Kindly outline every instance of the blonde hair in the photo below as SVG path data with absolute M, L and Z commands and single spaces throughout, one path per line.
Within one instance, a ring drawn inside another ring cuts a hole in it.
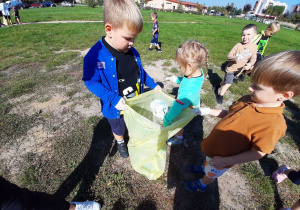
M 143 27 L 143 19 L 139 9 L 138 8 L 134 1 L 130 0 L 105 0 L 104 3 L 104 7 L 103 11 L 104 15 L 104 24 L 108 23 L 110 24 L 116 29 L 122 28 L 125 24 L 126 25 L 128 29 L 138 34 L 142 31 Z
M 184 67 L 186 67 L 188 63 L 192 63 L 192 68 L 193 70 L 200 69 L 205 63 L 207 66 L 209 55 L 208 51 L 206 48 L 203 44 L 196 40 L 189 40 L 178 47 L 177 52 L 176 50 L 175 60 L 178 64 Z
M 269 24 L 267 28 L 269 28 L 272 32 L 273 34 L 277 33 L 280 29 L 280 25 L 279 22 L 273 22 Z
M 287 91 L 292 91 L 295 96 L 300 94 L 300 66 L 299 62 L 300 58 L 300 51 L 296 50 L 288 50 L 290 51 L 285 51 L 270 55 L 265 58 L 257 63 L 254 68 L 251 72 L 251 79 L 253 83 L 262 84 L 266 86 L 271 87 L 278 93 L 283 93 Z

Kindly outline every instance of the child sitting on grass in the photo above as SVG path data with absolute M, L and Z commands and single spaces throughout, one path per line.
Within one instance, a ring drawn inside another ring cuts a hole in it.
M 252 43 L 254 43 L 258 45 L 257 50 L 257 61 L 262 60 L 264 56 L 263 55 L 269 40 L 272 36 L 280 30 L 280 24 L 277 22 L 273 22 L 271 23 L 270 23 L 265 31 L 262 30 L 261 32 L 252 39 Z
M 256 64 L 251 74 L 252 85 L 249 87 L 250 95 L 244 96 L 229 108 L 229 111 L 204 108 L 205 112 L 202 112 L 203 108 L 192 110 L 201 115 L 209 114 L 222 118 L 213 129 L 207 138 L 202 141 L 201 146 L 201 150 L 206 156 L 206 160 L 203 166 L 197 165 L 191 166 L 187 169 L 191 172 L 205 173 L 204 177 L 198 180 L 185 182 L 186 189 L 193 192 L 201 191 L 205 191 L 208 185 L 223 174 L 231 167 L 236 164 L 244 163 L 260 159 L 265 155 L 271 153 L 279 139 L 284 136 L 287 128 L 283 113 L 284 106 L 284 101 L 300 94 L 300 67 L 299 63 L 300 57 L 300 51 L 284 51 L 267 57 Z
M 181 112 L 185 108 L 191 105 L 196 106 L 200 106 L 200 91 L 202 87 L 204 79 L 203 71 L 201 67 L 208 61 L 208 52 L 205 46 L 201 43 L 195 40 L 196 41 L 188 41 L 178 47 L 175 57 L 175 61 L 179 64 L 181 72 L 184 74 L 184 77 L 178 77 L 176 76 L 168 77 L 165 79 L 180 84 L 178 92 L 178 97 L 173 103 L 170 109 L 164 117 L 163 122 L 163 126 L 165 127 L 169 126 L 172 122 Z M 167 141 L 168 145 L 176 145 L 182 143 L 183 135 L 183 129 L 172 138 Z
M 241 36 L 242 41 L 234 46 L 228 55 L 227 58 L 229 61 L 226 67 L 226 71 L 224 81 L 213 88 L 215 93 L 218 105 L 223 103 L 223 97 L 225 93 L 232 84 L 235 74 L 239 72 L 244 68 L 246 70 L 250 70 L 256 62 L 256 55 L 257 45 L 251 42 L 252 38 L 256 35 L 256 31 L 257 29 L 255 24 L 249 24 L 243 28 L 242 33 L 242 38 Z

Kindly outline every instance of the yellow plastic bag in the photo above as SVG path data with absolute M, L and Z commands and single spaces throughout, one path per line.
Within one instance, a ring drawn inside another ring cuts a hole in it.
M 154 100 L 159 99 L 167 103 L 170 108 L 174 100 L 172 97 L 162 92 L 156 92 L 152 90 L 133 98 L 126 100 L 126 106 L 129 112 L 124 112 L 124 118 L 130 139 L 128 145 L 131 163 L 134 170 L 146 176 L 150 180 L 155 180 L 163 174 L 166 162 L 166 151 L 167 149 L 166 140 L 173 136 L 192 120 L 194 116 L 191 113 L 191 108 L 185 108 L 173 122 L 170 126 L 164 128 L 158 123 L 153 121 L 153 114 L 149 104 Z

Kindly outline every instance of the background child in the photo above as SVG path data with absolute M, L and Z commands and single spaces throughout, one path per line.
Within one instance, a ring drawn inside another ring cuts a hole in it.
M 262 30 L 260 33 L 253 38 L 252 42 L 258 45 L 257 50 L 257 61 L 262 60 L 264 56 L 263 55 L 269 40 L 272 36 L 280 30 L 280 24 L 277 22 L 274 22 L 270 23 L 265 31 Z
M 16 23 L 18 24 L 22 24 L 24 23 L 20 22 L 20 18 L 18 9 L 15 7 L 13 7 L 13 9 L 14 13 L 12 15 L 16 16 L 15 17 Z
M 3 8 L 2 13 L 6 21 L 8 26 L 11 25 L 13 25 L 10 15 L 10 13 L 8 7 L 8 3 L 3 3 Z
M 207 138 L 202 141 L 201 146 L 202 152 L 207 156 L 204 166 L 198 166 L 198 172 L 205 172 L 204 178 L 198 180 L 185 182 L 186 189 L 193 192 L 206 190 L 207 186 L 224 173 L 233 165 L 257 160 L 273 151 L 276 144 L 280 138 L 284 136 L 287 128 L 285 120 L 283 115 L 284 101 L 300 94 L 300 67 L 299 63 L 300 55 L 300 51 L 284 51 L 267 57 L 256 64 L 251 75 L 252 84 L 249 88 L 251 94 L 241 98 L 229 108 L 229 111 L 212 109 L 211 112 L 201 113 L 201 108 L 199 114 L 204 115 L 208 113 L 222 118 L 213 129 Z
M 277 170 L 272 173 L 272 177 L 275 182 L 279 183 L 283 182 L 286 178 L 289 178 L 294 184 L 299 185 L 300 185 L 300 170 L 297 171 L 293 169 L 291 169 L 285 165 L 281 165 Z M 281 208 L 281 210 L 291 210 L 291 209 L 295 210 L 299 210 L 300 208 L 300 199 L 295 202 L 295 204 L 290 208 Z
M 147 75 L 142 66 L 139 54 L 133 46 L 135 39 L 142 30 L 143 26 L 143 21 L 142 16 L 134 1 L 130 0 L 106 0 L 104 4 L 104 21 L 106 36 L 101 38 L 90 50 L 84 58 L 83 71 L 83 80 L 90 91 L 100 98 L 102 112 L 103 116 L 107 118 L 112 130 L 114 136 L 118 144 L 118 149 L 122 157 L 126 158 L 129 156 L 127 147 L 124 141 L 124 135 L 126 127 L 121 110 L 125 110 L 125 99 L 134 97 L 139 94 L 144 92 L 145 85 L 157 91 L 162 89 L 157 85 L 152 78 Z
M 180 113 L 183 109 L 191 105 L 196 106 L 200 106 L 200 91 L 202 87 L 204 79 L 204 75 L 201 67 L 208 62 L 208 52 L 204 45 L 197 41 L 188 41 L 178 47 L 175 57 L 175 61 L 179 64 L 181 72 L 184 74 L 184 77 L 178 77 L 174 76 L 165 79 L 181 84 L 178 91 L 178 97 L 173 103 L 170 109 L 164 117 L 163 122 L 163 126 L 165 127 L 169 126 L 172 122 Z M 183 136 L 183 129 L 172 138 L 167 141 L 168 145 L 174 145 L 182 143 Z
M 241 36 L 242 41 L 234 46 L 228 55 L 227 58 L 229 61 L 226 67 L 226 71 L 224 79 L 224 82 L 221 83 L 214 87 L 214 90 L 218 104 L 222 104 L 223 102 L 223 97 L 225 93 L 232 84 L 234 78 L 234 74 L 240 71 L 244 68 L 246 70 L 250 70 L 253 65 L 255 64 L 256 60 L 256 55 L 257 45 L 253 43 L 251 43 L 252 38 L 256 35 L 256 25 L 254 24 L 250 24 L 246 26 L 245 26 L 242 31 L 242 38 Z
M 157 14 L 155 11 L 151 13 L 151 20 L 153 21 L 152 36 L 152 37 L 149 48 L 146 50 L 151 51 L 152 49 L 152 45 L 156 46 L 157 50 L 157 52 L 162 53 L 162 49 L 161 51 L 158 41 L 159 32 L 159 28 L 157 18 Z

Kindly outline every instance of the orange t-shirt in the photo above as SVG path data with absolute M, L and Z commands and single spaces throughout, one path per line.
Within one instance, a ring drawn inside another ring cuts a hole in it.
M 247 63 L 251 63 L 252 67 L 255 63 L 257 58 L 257 45 L 254 43 L 249 43 L 245 44 L 241 43 L 239 43 L 235 45 L 227 56 L 227 58 L 229 61 L 229 62 L 226 67 L 226 72 L 228 72 L 230 73 L 242 70 L 243 66 Z
M 219 121 L 213 129 L 209 136 L 202 141 L 201 146 L 202 152 L 209 157 L 220 156 L 224 157 L 231 156 L 250 150 L 253 146 L 256 150 L 270 154 L 274 149 L 275 145 L 279 140 L 280 138 L 284 136 L 287 128 L 283 114 L 284 103 L 279 107 L 256 107 L 251 99 L 250 94 L 241 98 L 234 104 L 230 108 L 228 114 Z

